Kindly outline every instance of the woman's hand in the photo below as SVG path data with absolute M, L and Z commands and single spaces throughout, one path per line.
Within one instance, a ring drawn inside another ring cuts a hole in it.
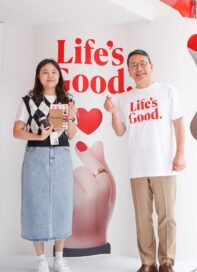
M 69 139 L 72 139 L 75 135 L 77 130 L 76 129 L 76 125 L 75 121 L 77 110 L 77 108 L 75 106 L 73 101 L 71 102 L 69 102 L 68 107 L 68 127 L 67 134 Z
M 13 132 L 14 137 L 15 137 L 19 139 L 30 141 L 42 141 L 46 139 L 51 133 L 53 128 L 53 126 L 52 126 L 47 130 L 44 129 L 43 125 L 41 125 L 41 135 L 38 135 L 34 133 L 30 132 L 26 130 L 26 124 L 22 121 L 19 120 L 14 123 Z
M 71 120 L 75 118 L 77 112 L 77 108 L 75 106 L 73 101 L 71 102 L 69 102 L 68 107 L 68 119 Z
M 53 127 L 52 125 L 49 129 L 45 129 L 42 123 L 41 125 L 40 129 L 41 127 L 41 131 L 40 140 L 42 141 L 46 140 L 51 133 L 52 133 Z

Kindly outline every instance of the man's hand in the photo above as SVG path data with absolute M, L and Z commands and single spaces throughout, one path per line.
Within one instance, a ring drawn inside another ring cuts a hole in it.
M 176 154 L 174 159 L 172 163 L 172 170 L 175 171 L 179 172 L 185 169 L 186 165 L 186 163 L 183 155 L 181 154 Z
M 117 108 L 115 104 L 113 102 L 111 97 L 107 96 L 106 97 L 106 101 L 105 99 L 104 106 L 105 110 L 111 113 L 116 113 L 117 112 Z
M 178 172 L 183 170 L 186 166 L 186 164 L 184 158 L 184 154 L 185 136 L 185 131 L 184 127 L 183 118 L 179 118 L 175 120 L 173 120 L 173 124 L 175 132 L 176 144 L 176 154 L 172 163 L 172 170 Z
M 111 97 L 107 96 L 106 95 L 106 99 L 104 103 L 104 107 L 106 111 L 112 113 L 112 126 L 115 132 L 118 136 L 122 136 L 125 132 L 126 130 L 125 126 L 121 120 L 117 111 L 117 107 L 116 106 L 113 102 Z

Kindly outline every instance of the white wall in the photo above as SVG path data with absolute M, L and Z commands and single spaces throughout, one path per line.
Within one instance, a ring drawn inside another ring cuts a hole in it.
M 2 23 L 0 23 L 0 60 L 1 58 L 0 65 L 0 94 L 2 98 L 3 92 L 3 56 L 4 38 L 4 24 Z M 3 219 L 2 213 L 4 212 L 4 207 L 3 209 L 4 204 L 3 195 L 3 187 L 4 185 L 3 180 L 2 171 L 0 171 L 0 181 L 1 179 L 0 186 L 0 215 L 1 221 L 2 223 Z M 1 126 L 0 133 L 0 138 L 3 139 L 3 131 Z M 3 160 L 3 156 L 2 151 L 0 153 L 0 158 L 1 162 Z M 4 122 L 3 121 L 3 116 L 1 113 L 0 118 L 0 123 Z M 3 150 L 2 149 L 2 141 L 0 141 L 0 150 Z M 1 99 L 0 102 L 1 104 Z
M 0 59 L 3 60 L 3 43 L 4 29 L 4 24 L 0 22 Z M 1 61 L 0 68 L 1 69 L 0 72 L 1 70 L 0 77 L 0 84 L 2 84 L 2 67 L 3 61 Z
M 197 144 L 190 134 L 189 129 L 189 124 L 196 110 L 196 103 L 197 69 L 187 50 L 187 40 L 196 30 L 196 21 L 167 18 L 158 20 L 152 23 L 144 21 L 130 24 L 107 27 L 96 25 L 82 25 L 68 25 L 58 24 L 27 28 L 14 26 L 6 25 L 4 41 L 3 84 L 1 91 L 0 107 L 4 114 L 1 118 L 1 126 L 0 130 L 1 136 L 1 149 L 0 156 L 1 166 L 0 217 L 1 223 L 0 242 L 0 255 L 25 252 L 33 253 L 30 243 L 20 240 L 20 172 L 25 143 L 12 138 L 12 126 L 19 98 L 31 88 L 33 83 L 35 66 L 40 59 L 47 57 L 57 58 L 57 39 L 65 39 L 72 43 L 76 37 L 89 38 L 96 38 L 97 45 L 101 46 L 109 39 L 113 40 L 116 46 L 124 47 L 125 58 L 129 51 L 138 48 L 143 48 L 150 53 L 154 66 L 154 79 L 173 84 L 178 88 L 188 110 L 186 118 L 187 141 L 186 156 L 188 166 L 184 173 L 180 174 L 178 182 L 177 205 L 176 203 L 178 228 L 177 239 L 177 259 L 195 259 L 195 246 L 197 242 L 197 236 L 194 232 L 197 228 L 197 217 L 194 212 L 196 193 L 197 188 L 196 181 L 197 176 L 196 165 Z M 111 243 L 113 253 L 137 256 L 136 238 L 133 208 L 130 190 L 126 157 L 126 138 L 119 139 L 112 133 L 110 116 L 103 109 L 103 103 L 106 93 L 98 95 L 89 91 L 85 94 L 74 94 L 77 105 L 88 108 L 97 107 L 103 111 L 104 120 L 99 129 L 94 134 L 87 136 L 79 130 L 76 138 L 71 142 L 72 148 L 79 139 L 85 142 L 90 146 L 97 140 L 103 140 L 106 159 L 116 180 L 117 188 L 117 196 L 115 208 L 108 230 L 108 239 Z M 69 65 L 71 72 L 70 77 L 79 71 L 91 75 L 98 72 L 107 78 L 114 73 L 114 69 L 108 64 L 105 68 Z M 74 167 L 81 164 L 74 151 L 73 153 Z M 126 86 L 130 85 L 130 80 L 127 76 L 125 82 Z M 114 100 L 117 101 L 119 95 L 114 95 Z M 71 45 L 68 50 L 74 47 Z
M 155 12 L 155 6 L 157 5 L 157 1 L 153 0 L 145 1 L 147 0 L 137 0 L 139 1 L 131 0 L 112 0 L 110 1 L 126 9 L 138 14 L 144 18 L 148 19 L 149 20 L 153 20 Z
M 15 140 L 12 135 L 12 127 L 14 122 L 16 111 L 20 97 L 24 95 L 32 86 L 33 80 L 34 58 L 35 53 L 34 51 L 35 45 L 34 28 L 28 27 L 29 28 L 8 25 L 4 25 L 3 48 L 3 63 L 2 67 L 3 83 L 0 90 L 1 96 L 0 102 L 1 114 L 1 126 L 0 131 L 1 135 L 0 148 L 0 159 L 1 163 L 0 168 L 0 184 L 1 188 L 0 193 L 0 220 L 1 224 L 0 241 L 0 255 L 9 254 L 13 254 L 17 252 L 25 252 L 28 247 L 26 242 L 22 241 L 20 238 L 20 171 L 22 160 L 22 151 L 25 144 L 24 142 Z

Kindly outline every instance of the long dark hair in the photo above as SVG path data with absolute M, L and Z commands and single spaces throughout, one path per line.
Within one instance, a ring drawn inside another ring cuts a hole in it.
M 51 59 L 44 59 L 37 65 L 35 77 L 35 81 L 33 89 L 29 92 L 29 95 L 35 98 L 36 102 L 39 103 L 43 100 L 43 87 L 40 81 L 39 77 L 39 73 L 42 67 L 50 63 L 58 70 L 59 74 L 59 80 L 57 85 L 55 89 L 57 97 L 57 102 L 60 103 L 66 104 L 70 101 L 72 101 L 72 97 L 68 92 L 65 87 L 65 86 L 62 74 L 61 69 L 59 65 L 55 60 Z

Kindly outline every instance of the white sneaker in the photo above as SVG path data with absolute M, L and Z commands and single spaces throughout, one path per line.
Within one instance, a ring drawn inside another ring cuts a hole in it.
M 49 272 L 49 267 L 47 262 L 45 261 L 40 261 L 39 263 L 38 261 L 37 268 L 36 272 Z
M 54 262 L 54 272 L 71 272 L 71 271 L 67 265 L 66 261 L 62 258 L 58 258 L 60 259 L 55 259 Z

